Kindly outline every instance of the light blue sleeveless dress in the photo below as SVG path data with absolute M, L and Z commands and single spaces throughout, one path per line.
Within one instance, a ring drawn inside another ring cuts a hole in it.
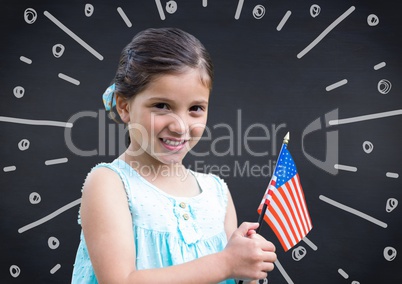
M 107 167 L 119 175 L 124 185 L 133 222 L 134 239 L 136 250 L 136 266 L 137 270 L 164 267 L 180 264 L 210 254 L 223 250 L 227 243 L 227 239 L 224 227 L 224 223 L 227 205 L 228 188 L 224 181 L 214 175 L 197 173 L 189 170 L 189 173 L 194 175 L 201 189 L 201 193 L 194 197 L 176 197 L 165 193 L 147 181 L 123 160 L 117 159 L 110 163 L 100 163 L 91 170 L 101 167 Z M 89 257 L 83 233 L 81 230 L 80 242 L 76 256 L 72 278 L 72 283 L 98 283 Z M 227 280 L 221 283 L 235 283 L 235 280 Z

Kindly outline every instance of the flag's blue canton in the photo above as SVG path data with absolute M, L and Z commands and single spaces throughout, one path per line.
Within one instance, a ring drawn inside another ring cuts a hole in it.
M 278 162 L 276 166 L 275 173 L 273 173 L 277 176 L 276 187 L 278 188 L 280 187 L 294 176 L 297 172 L 296 166 L 290 153 L 287 149 L 287 145 L 283 143 L 283 149 L 282 149 L 280 157 L 278 158 Z

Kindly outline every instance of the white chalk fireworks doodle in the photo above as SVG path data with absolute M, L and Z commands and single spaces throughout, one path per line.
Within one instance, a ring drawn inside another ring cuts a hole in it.
M 43 13 L 38 13 L 39 9 L 28 7 L 23 12 L 22 18 L 27 25 L 34 25 L 40 20 L 48 19 L 47 24 L 52 24 L 60 29 L 62 33 L 66 35 L 101 62 L 105 57 L 64 24 L 62 18 L 54 16 L 57 11 L 44 9 Z M 286 33 L 286 25 L 301 25 L 292 19 L 296 14 L 289 5 L 289 10 L 283 11 L 273 11 L 269 9 L 269 3 L 254 5 L 247 16 L 256 21 L 267 18 L 273 13 L 281 16 L 275 27 L 277 32 Z M 306 42 L 306 47 L 295 55 L 300 61 L 307 56 L 341 24 L 354 16 L 360 6 L 351 6 L 336 18 L 310 43 Z M 328 127 L 339 127 L 346 125 L 398 116 L 402 115 L 402 109 L 392 109 L 379 112 L 365 114 L 357 113 L 352 117 L 328 120 Z M 321 194 L 318 199 L 325 204 L 341 210 L 384 229 L 389 228 L 387 223 L 365 213 L 363 207 L 359 210 Z M 71 129 L 74 125 L 70 122 L 36 119 L 30 119 L 23 117 L 0 116 L 0 123 L 5 123 L 29 125 L 33 127 L 42 126 Z M 17 234 L 22 234 L 31 229 L 39 226 L 80 204 L 81 198 L 73 201 L 66 201 L 65 205 L 51 212 L 44 212 L 41 219 L 25 224 L 20 224 Z M 167 1 L 155 0 L 154 12 L 158 16 L 160 21 L 166 21 L 181 10 L 180 1 Z M 302 239 L 308 248 L 301 246 L 295 247 L 291 254 L 294 261 L 299 262 L 303 260 L 309 252 L 308 247 L 315 253 L 320 248 L 309 238 Z M 127 28 L 132 28 L 136 24 L 128 9 L 121 6 L 114 7 L 115 15 L 108 20 L 113 21 L 123 21 Z M 350 80 L 347 76 L 340 76 L 325 87 L 326 93 L 332 93 L 349 84 Z M 237 5 L 232 5 L 234 18 L 229 20 L 240 22 L 245 15 L 247 0 L 238 0 Z M 311 5 L 303 12 L 318 21 L 325 12 L 325 3 Z M 388 96 L 392 94 L 390 79 L 378 78 L 377 89 L 380 94 Z M 76 79 L 77 75 L 58 72 L 58 78 L 74 86 L 79 87 L 85 78 Z M 392 262 L 397 256 L 397 249 L 391 244 L 375 254 L 382 254 L 385 261 Z M 94 4 L 82 4 L 78 13 L 83 13 L 88 18 L 93 17 L 101 8 Z M 337 171 L 351 173 L 356 173 L 365 169 L 356 166 L 336 163 L 332 167 Z M 70 48 L 68 44 L 57 43 L 53 45 L 52 54 L 55 58 L 60 58 Z M 14 86 L 12 93 L 15 99 L 22 100 L 29 95 L 23 85 Z M 278 260 L 275 265 L 287 283 L 294 283 L 292 273 L 286 271 L 283 265 Z M 398 205 L 398 198 L 389 197 L 384 205 L 384 210 L 391 215 Z M 57 157 L 42 161 L 47 166 L 64 164 L 68 165 L 69 157 Z M 381 169 L 378 174 L 392 180 L 399 180 L 400 169 L 390 169 L 384 173 Z M 18 263 L 13 263 L 8 266 L 9 274 L 12 278 L 18 278 L 23 272 Z M 367 16 L 367 29 L 381 25 L 380 18 L 373 13 Z M 13 164 L 2 164 L 3 174 L 18 173 L 19 163 Z M 32 191 L 29 196 L 30 205 L 36 205 L 42 202 L 42 197 L 38 192 Z M 52 251 L 59 248 L 60 242 L 57 236 L 49 236 L 48 241 L 48 246 Z M 26 50 L 27 54 L 21 55 L 17 60 L 28 65 L 34 66 L 36 62 L 29 57 L 29 50 Z M 362 147 L 365 154 L 370 154 L 375 152 L 373 143 L 367 140 L 362 143 Z M 30 147 L 30 141 L 28 137 L 21 140 L 18 144 L 19 151 L 27 151 Z M 341 279 L 349 279 L 348 268 L 330 268 L 337 272 Z M 212 9 L 213 5 L 212 1 L 202 0 L 194 7 L 198 6 L 202 9 Z M 373 67 L 375 72 L 387 67 L 387 63 L 383 61 L 377 61 Z M 57 263 L 48 270 L 51 275 L 56 274 L 63 264 Z M 359 284 L 358 280 L 353 280 L 353 284 Z M 269 283 L 266 278 L 264 283 Z

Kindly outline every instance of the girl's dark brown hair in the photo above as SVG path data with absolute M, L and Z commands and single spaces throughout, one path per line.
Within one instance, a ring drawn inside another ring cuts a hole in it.
M 204 85 L 211 89 L 213 80 L 213 65 L 209 54 L 200 41 L 192 35 L 177 28 L 150 28 L 138 33 L 126 47 L 122 51 L 118 67 L 114 81 L 116 89 L 116 94 L 125 98 L 130 99 L 145 89 L 153 80 L 159 76 L 169 74 L 179 74 L 191 68 L 200 70 L 200 79 Z

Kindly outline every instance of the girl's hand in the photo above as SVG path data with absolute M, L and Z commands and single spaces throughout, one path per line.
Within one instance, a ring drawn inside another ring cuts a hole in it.
M 276 261 L 275 246 L 255 231 L 259 225 L 258 223 L 250 223 L 244 222 L 235 230 L 230 238 L 226 247 L 222 253 L 226 253 L 228 266 L 230 270 L 230 274 L 232 278 L 248 280 L 255 280 L 262 279 L 267 277 L 267 272 L 274 270 L 274 261 Z

